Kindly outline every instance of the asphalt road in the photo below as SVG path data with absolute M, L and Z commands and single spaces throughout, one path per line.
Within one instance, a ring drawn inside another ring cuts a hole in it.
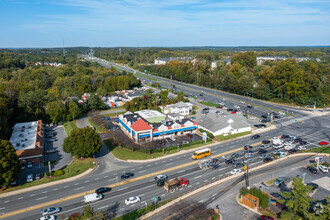
M 276 109 L 284 112 L 288 112 L 297 115 L 303 115 L 299 109 L 284 106 L 273 103 L 269 103 L 264 101 L 255 99 L 250 97 L 246 97 L 225 92 L 211 89 L 181 82 L 172 79 L 172 83 L 175 87 L 175 91 L 184 91 L 184 93 L 189 95 L 191 94 L 196 97 L 200 97 L 201 92 L 203 95 L 205 100 L 214 102 L 214 96 L 218 97 L 220 101 L 224 101 L 227 105 L 227 102 L 231 104 L 240 106 L 245 107 L 245 105 L 242 105 L 241 101 L 266 107 L 267 108 Z M 143 79 L 147 82 L 151 82 L 153 78 L 155 82 L 159 83 L 164 87 L 170 89 L 170 79 L 160 77 L 136 71 L 137 76 L 147 77 L 147 79 Z M 92 61 L 97 62 L 101 65 L 105 67 L 110 68 L 113 66 L 127 72 L 135 73 L 135 70 L 127 67 L 124 67 L 112 62 L 99 60 L 94 58 Z
M 153 162 L 138 164 L 114 171 L 99 170 L 100 166 L 92 174 L 72 182 L 23 193 L 15 196 L 6 197 L 0 199 L 0 212 L 5 213 L 29 207 L 57 199 L 95 189 L 99 187 L 120 182 L 120 174 L 126 172 L 134 172 L 136 177 L 140 177 L 155 172 L 164 172 L 163 170 L 192 162 L 191 157 L 192 153 L 186 153 L 172 157 Z M 196 187 L 213 179 L 229 173 L 234 167 L 223 164 L 224 158 L 220 156 L 221 166 L 218 170 L 200 170 L 195 164 L 176 169 L 166 173 L 170 178 L 174 177 L 181 176 L 190 180 L 190 186 L 173 193 L 165 193 L 164 189 L 156 186 L 154 179 L 154 175 L 116 187 L 109 193 L 105 194 L 105 199 L 91 204 L 96 210 L 110 210 L 117 216 L 145 206 L 142 202 L 134 205 L 126 206 L 123 200 L 131 196 L 141 196 L 141 199 L 149 204 L 152 200 L 154 196 L 160 196 L 164 200 L 174 197 L 187 190 L 192 187 Z M 320 140 L 324 140 L 329 141 L 330 125 L 330 116 L 322 116 L 324 117 L 306 119 L 303 123 L 299 122 L 285 125 L 279 128 L 261 134 L 261 138 L 257 140 L 252 140 L 248 137 L 229 142 L 211 147 L 213 156 L 231 150 L 238 148 L 243 150 L 242 146 L 259 142 L 285 133 L 297 137 L 301 137 L 309 143 L 307 147 L 315 147 Z M 60 206 L 63 210 L 60 214 L 67 216 L 81 210 L 83 203 L 83 197 L 81 196 L 76 198 L 54 204 L 51 206 Z M 5 218 L 7 219 L 34 219 L 40 217 L 40 213 L 45 207 L 42 207 Z M 262 163 L 257 157 L 252 163 Z M 254 150 L 259 149 L 256 146 Z M 269 155 L 273 150 L 271 148 Z
M 258 215 L 251 211 L 241 206 L 235 201 L 241 187 L 246 186 L 245 177 L 242 175 L 238 175 L 238 177 L 226 182 L 194 195 L 182 201 L 185 206 L 181 206 L 180 202 L 173 206 L 172 206 L 165 210 L 158 213 L 150 218 L 155 220 L 162 219 L 170 220 L 183 219 L 189 215 L 189 204 L 194 201 L 213 209 L 218 205 L 223 218 L 226 219 L 257 219 Z M 303 166 L 309 163 L 310 157 L 308 156 L 301 156 L 282 161 L 270 167 L 263 168 L 254 172 L 249 173 L 249 182 L 251 187 L 255 186 L 257 187 L 261 186 L 261 183 L 273 179 L 277 177 L 288 176 L 287 182 L 295 176 L 298 175 L 302 176 L 303 173 L 308 171 Z M 318 175 L 312 174 L 310 178 L 307 174 L 305 181 L 309 182 L 317 176 L 317 178 L 324 177 L 324 174 L 319 173 Z M 275 186 L 267 187 L 263 186 L 263 189 L 270 193 L 276 188 L 278 192 L 280 188 Z M 324 196 L 330 193 L 323 189 L 319 189 L 324 193 L 320 199 L 324 199 Z M 329 157 L 323 159 L 329 160 Z M 182 207 L 188 207 L 186 209 Z

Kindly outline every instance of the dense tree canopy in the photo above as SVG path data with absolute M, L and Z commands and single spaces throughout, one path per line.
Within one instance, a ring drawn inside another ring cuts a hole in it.
M 87 48 L 76 48 L 66 49 L 65 57 L 63 58 L 62 49 L 31 49 L 9 50 L 0 50 L 0 138 L 8 139 L 11 133 L 11 129 L 16 122 L 28 121 L 41 119 L 46 122 L 57 122 L 75 119 L 90 110 L 104 109 L 105 105 L 99 98 L 100 95 L 108 95 L 118 90 L 129 89 L 140 86 L 140 82 L 135 76 L 117 70 L 113 68 L 108 69 L 93 62 L 83 61 L 77 55 L 88 50 Z M 82 104 L 77 103 L 83 93 L 91 93 L 92 101 Z M 55 62 L 63 64 L 57 67 L 48 65 L 47 62 Z
M 68 137 L 64 139 L 63 148 L 63 149 L 66 153 L 70 153 L 74 156 L 79 157 L 91 157 L 94 155 L 101 149 L 102 143 L 100 136 L 91 128 L 90 127 L 86 127 L 84 128 L 79 128 L 77 129 L 72 131 Z
M 0 186 L 7 186 L 11 183 L 17 179 L 21 171 L 19 160 L 19 159 L 14 148 L 10 142 L 6 140 L 0 140 Z

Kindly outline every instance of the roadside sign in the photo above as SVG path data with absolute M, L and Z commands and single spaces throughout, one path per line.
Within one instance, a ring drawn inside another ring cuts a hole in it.
M 152 198 L 155 200 L 153 201 L 157 201 L 156 197 Z
M 207 138 L 207 133 L 205 132 L 203 132 L 203 140 L 206 144 Z
M 315 161 L 320 161 L 324 158 L 321 157 L 315 157 Z

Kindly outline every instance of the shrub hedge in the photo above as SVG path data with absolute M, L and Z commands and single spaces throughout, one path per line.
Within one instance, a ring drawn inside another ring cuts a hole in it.
M 199 130 L 201 133 L 206 132 L 207 136 L 212 139 L 216 137 L 211 133 L 205 130 L 200 128 Z

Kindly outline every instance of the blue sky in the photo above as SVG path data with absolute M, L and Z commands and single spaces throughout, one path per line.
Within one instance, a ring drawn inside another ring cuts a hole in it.
M 61 47 L 63 37 L 66 46 L 93 46 L 106 47 L 127 46 L 131 47 L 154 46 L 301 46 L 330 45 L 330 0 L 0 0 L 0 47 Z

